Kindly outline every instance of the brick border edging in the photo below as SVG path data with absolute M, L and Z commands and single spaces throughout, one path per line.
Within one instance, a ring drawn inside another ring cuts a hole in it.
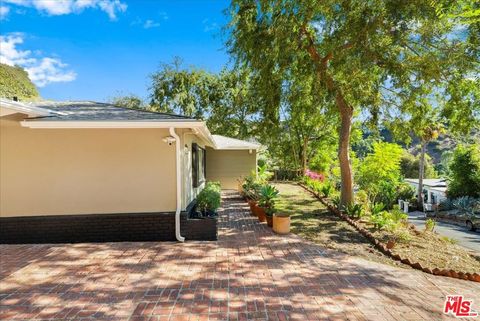
M 422 272 L 434 275 L 443 276 L 460 279 L 476 282 L 480 282 L 480 274 L 474 273 L 467 273 L 450 270 L 435 268 L 434 269 L 424 268 L 419 262 L 413 262 L 408 258 L 403 257 L 398 254 L 394 254 L 391 250 L 387 248 L 386 244 L 381 242 L 372 235 L 369 231 L 362 227 L 356 222 L 329 203 L 317 193 L 313 191 L 303 184 L 298 182 L 297 184 L 309 192 L 323 204 L 333 213 L 347 222 L 374 245 L 376 249 L 396 261 L 398 261 Z

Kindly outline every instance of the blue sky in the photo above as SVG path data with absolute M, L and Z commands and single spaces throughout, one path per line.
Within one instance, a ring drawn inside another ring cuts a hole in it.
M 228 1 L 213 0 L 205 1 L 101 0 L 13 0 L 0 0 L 1 37 L 0 50 L 0 61 L 4 63 L 22 65 L 29 73 L 37 85 L 43 98 L 59 100 L 91 100 L 104 101 L 117 94 L 136 94 L 144 98 L 148 97 L 149 74 L 157 70 L 161 62 L 170 62 L 176 56 L 183 58 L 185 65 L 192 65 L 215 72 L 219 70 L 230 60 L 224 49 L 221 27 L 228 21 L 223 11 L 228 5 Z

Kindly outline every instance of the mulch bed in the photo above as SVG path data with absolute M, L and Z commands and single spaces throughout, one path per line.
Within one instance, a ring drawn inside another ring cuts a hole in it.
M 332 205 L 324 198 L 304 185 L 300 183 L 298 184 L 309 192 L 327 207 L 330 211 L 349 223 L 352 226 L 361 234 L 367 238 L 379 251 L 395 260 L 407 265 L 413 268 L 430 274 L 444 276 L 478 282 L 480 282 L 480 273 L 473 273 L 462 271 L 456 271 L 448 269 L 441 269 L 437 267 L 426 267 L 403 254 L 394 253 L 391 249 L 387 249 L 387 244 L 375 237 L 374 233 L 365 227 L 363 224 L 352 219 Z

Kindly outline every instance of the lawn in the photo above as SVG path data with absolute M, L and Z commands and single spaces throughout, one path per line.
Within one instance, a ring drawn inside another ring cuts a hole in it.
M 374 249 L 370 242 L 346 222 L 327 210 L 320 202 L 298 185 L 289 183 L 276 183 L 275 186 L 280 190 L 280 195 L 277 206 L 280 213 L 287 213 L 291 215 L 291 231 L 296 234 L 301 236 L 306 239 L 330 249 L 333 249 L 351 255 L 359 256 L 363 258 L 377 262 L 398 266 L 406 267 L 406 266 L 393 260 Z
M 291 214 L 292 226 L 292 232 L 320 245 L 352 255 L 359 256 L 366 259 L 387 264 L 405 267 L 406 266 L 382 254 L 374 248 L 368 240 L 346 222 L 327 210 L 324 205 L 301 187 L 295 184 L 285 183 L 275 183 L 280 192 L 280 197 L 278 203 L 279 212 Z M 393 252 L 430 268 L 451 269 L 458 271 L 474 273 L 480 271 L 480 258 L 472 255 L 461 247 L 445 239 L 434 233 L 423 233 L 423 231 L 411 230 L 412 240 L 407 243 L 397 243 Z M 366 222 L 362 222 L 366 228 L 369 228 L 376 238 L 386 242 L 387 238 L 386 232 L 374 230 L 372 226 Z

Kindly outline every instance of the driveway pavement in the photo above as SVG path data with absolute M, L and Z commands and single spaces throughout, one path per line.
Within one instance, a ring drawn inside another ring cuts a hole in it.
M 183 244 L 170 242 L 45 245 L 1 245 L 0 292 L 0 320 L 156 320 L 346 320 L 441 320 L 451 318 L 442 313 L 446 294 L 460 294 L 474 301 L 474 308 L 480 310 L 480 284 L 467 281 L 429 275 L 418 271 L 379 264 L 327 250 L 293 235 L 287 236 L 275 236 L 268 228 L 249 215 L 246 204 L 231 193 L 224 197 L 224 209 L 220 216 L 220 237 L 218 242 L 188 242 Z
M 474 232 L 468 230 L 464 227 L 437 221 L 436 225 L 435 230 L 438 234 L 457 240 L 459 245 L 480 255 L 480 232 L 476 231 Z M 425 223 L 426 219 L 423 212 L 416 211 L 409 213 L 409 222 L 415 225 L 418 229 L 423 230 L 425 227 Z

